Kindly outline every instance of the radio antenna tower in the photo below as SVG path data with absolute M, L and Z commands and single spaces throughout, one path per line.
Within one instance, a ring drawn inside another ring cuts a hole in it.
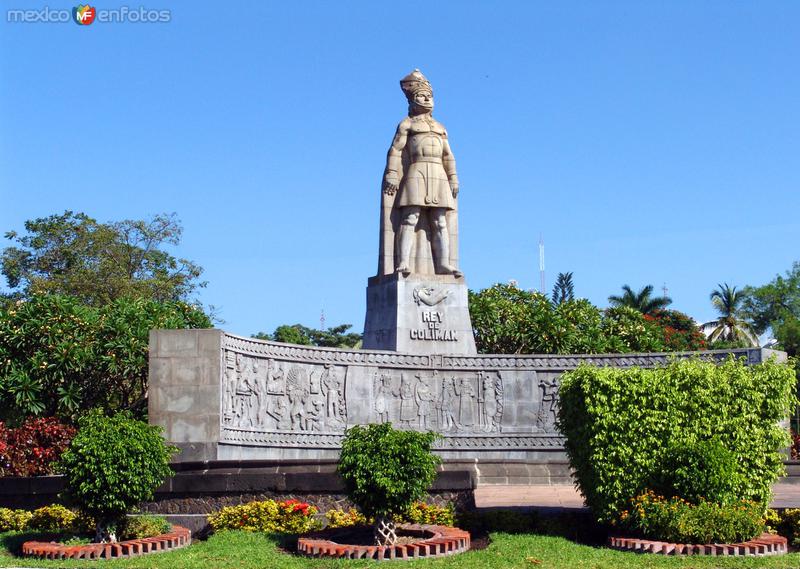
M 326 320 L 325 316 L 324 309 L 321 309 L 320 318 L 320 329 L 324 331 L 325 330 L 326 330 L 325 324 Z
M 539 260 L 540 282 L 540 292 L 545 295 L 545 261 L 544 244 L 542 235 L 540 232 L 539 249 Z

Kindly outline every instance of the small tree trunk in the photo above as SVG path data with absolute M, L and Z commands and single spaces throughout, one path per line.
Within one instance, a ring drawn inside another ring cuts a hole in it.
M 374 530 L 374 537 L 376 545 L 392 545 L 397 541 L 396 528 L 394 521 L 391 518 L 383 516 L 377 516 L 375 521 Z
M 118 542 L 113 527 L 114 526 L 107 522 L 98 522 L 96 526 L 96 532 L 94 541 L 97 543 L 113 543 Z

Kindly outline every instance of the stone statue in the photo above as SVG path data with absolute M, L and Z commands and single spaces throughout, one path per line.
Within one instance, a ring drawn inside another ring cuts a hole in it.
M 459 278 L 457 246 L 457 198 L 459 187 L 455 162 L 444 126 L 432 117 L 433 97 L 431 85 L 419 70 L 415 70 L 399 82 L 409 104 L 408 116 L 400 122 L 388 153 L 383 180 L 379 275 L 397 272 L 405 276 L 412 274 L 449 274 Z

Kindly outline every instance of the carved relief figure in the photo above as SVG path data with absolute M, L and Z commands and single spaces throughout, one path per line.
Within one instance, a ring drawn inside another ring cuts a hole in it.
M 336 369 L 329 364 L 325 364 L 320 380 L 323 394 L 326 399 L 327 418 L 332 420 L 346 422 L 346 415 L 343 385 L 342 378 L 337 374 Z
M 401 400 L 400 405 L 400 421 L 402 425 L 408 428 L 412 428 L 412 421 L 418 420 L 417 407 L 415 396 L 415 390 L 411 380 L 408 379 L 405 375 L 401 375 L 401 381 L 399 391 L 394 392 L 394 396 L 399 396 Z
M 478 379 L 480 390 L 478 395 L 480 422 L 483 431 L 490 432 L 497 429 L 502 412 L 502 381 L 499 376 L 493 379 L 492 374 L 483 372 L 479 372 Z
M 475 425 L 475 400 L 476 395 L 471 378 L 466 377 L 462 377 L 460 381 L 456 386 L 456 394 L 459 398 L 459 404 L 458 423 L 461 428 L 469 429 Z
M 295 366 L 290 369 L 287 378 L 287 393 L 289 400 L 289 416 L 292 430 L 306 430 L 307 426 L 306 421 L 306 403 L 309 393 L 307 385 L 308 381 L 305 371 L 301 368 Z
M 455 385 L 455 378 L 446 378 L 443 384 L 440 410 L 441 414 L 441 419 L 440 423 L 443 430 L 448 431 L 458 428 L 457 421 L 455 417 L 455 411 L 457 403 L 457 397 Z
M 284 371 L 278 366 L 277 366 L 273 360 L 269 359 L 267 363 L 267 392 L 271 394 L 282 395 L 285 393 Z
M 388 399 L 391 395 L 391 376 L 385 373 L 380 374 L 376 373 L 374 384 L 374 408 L 378 417 L 378 422 L 383 423 L 388 422 L 389 418 L 389 403 Z
M 546 431 L 550 428 L 554 427 L 556 421 L 559 381 L 556 376 L 551 378 L 543 378 L 539 380 L 539 387 L 541 391 L 541 404 L 537 416 L 537 426 Z
M 434 105 L 431 85 L 419 70 L 415 70 L 399 82 L 409 104 L 408 116 L 400 122 L 388 153 L 382 186 L 381 250 L 378 275 L 398 272 L 406 276 L 412 273 L 462 275 L 457 266 L 457 224 L 456 213 L 459 188 L 455 162 L 445 127 L 431 116 Z
M 235 392 L 237 401 L 235 414 L 237 425 L 244 427 L 252 427 L 254 422 L 252 411 L 254 404 L 254 391 L 253 384 L 251 380 L 251 369 L 246 363 L 244 356 L 237 354 L 236 364 L 237 382 Z
M 226 367 L 224 374 L 224 395 L 223 399 L 224 405 L 223 414 L 227 423 L 232 423 L 234 419 L 236 400 L 236 387 L 237 379 L 234 369 Z
M 415 400 L 417 404 L 418 425 L 421 430 L 429 430 L 429 423 L 432 414 L 435 408 L 435 403 L 436 395 L 431 386 L 432 380 L 424 378 L 419 373 L 415 376 L 418 380 L 415 390 Z

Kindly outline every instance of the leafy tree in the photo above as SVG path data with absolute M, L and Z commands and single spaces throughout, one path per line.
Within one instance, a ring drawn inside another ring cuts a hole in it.
M 752 321 L 754 330 L 759 334 L 789 318 L 800 319 L 800 262 L 796 261 L 785 276 L 778 275 L 767 284 L 759 287 L 747 286 L 743 290 L 742 312 Z
M 0 266 L 9 286 L 17 297 L 28 297 L 38 294 L 54 294 L 74 296 L 85 304 L 99 306 L 123 297 L 141 297 L 163 302 L 188 299 L 197 288 L 206 285 L 198 280 L 203 269 L 189 260 L 174 257 L 164 249 L 167 245 L 178 245 L 183 229 L 174 214 L 158 214 L 147 220 L 125 220 L 117 222 L 101 223 L 83 213 L 65 212 L 61 215 L 54 215 L 25 222 L 25 235 L 10 230 L 4 236 L 17 244 L 4 249 L 0 257 Z
M 440 459 L 431 452 L 431 446 L 438 436 L 434 431 L 427 433 L 394 429 L 389 423 L 350 427 L 347 431 L 342 446 L 338 468 L 338 472 L 344 482 L 348 496 L 359 508 L 366 517 L 376 517 L 376 541 L 381 544 L 393 544 L 396 540 L 392 516 L 406 512 L 413 502 L 423 497 L 434 480 Z
M 116 541 L 115 530 L 124 519 L 126 513 L 141 502 L 151 499 L 155 490 L 173 471 L 169 468 L 170 457 L 179 450 L 175 447 L 166 445 L 161 434 L 161 428 L 134 419 L 128 413 L 120 413 L 110 418 L 98 411 L 92 411 L 79 420 L 79 430 L 61 459 L 60 470 L 65 474 L 68 497 L 76 503 L 82 511 L 91 516 L 97 521 L 96 541 Z
M 666 349 L 664 330 L 657 323 L 647 321 L 642 313 L 627 307 L 611 308 L 603 312 L 585 299 L 569 300 L 555 305 L 545 296 L 537 292 L 523 290 L 512 284 L 498 284 L 480 291 L 469 293 L 469 307 L 478 349 L 480 353 L 612 353 L 658 351 Z
M 0 419 L 17 422 L 27 415 L 56 416 L 69 419 L 92 406 L 108 410 L 131 409 L 143 413 L 146 407 L 149 330 L 157 328 L 177 329 L 211 327 L 211 321 L 200 309 L 182 302 L 159 302 L 138 298 L 121 298 L 101 307 L 86 306 L 74 297 L 36 294 L 25 300 L 20 300 L 0 308 Z
M 773 326 L 773 332 L 780 348 L 787 352 L 788 356 L 795 357 L 800 356 L 800 319 L 793 316 L 789 316 L 784 318 L 781 322 Z M 800 366 L 797 371 L 800 373 Z M 797 363 L 800 365 L 800 361 Z
M 360 347 L 362 338 L 361 334 L 346 331 L 353 326 L 349 324 L 343 324 L 324 330 L 309 328 L 299 324 L 278 326 L 272 334 L 260 332 L 252 336 L 253 338 L 302 345 L 310 345 L 322 347 L 353 348 Z
M 751 346 L 758 346 L 758 339 L 753 329 L 746 320 L 741 308 L 744 298 L 743 294 L 734 287 L 725 283 L 717 285 L 719 287 L 711 292 L 710 297 L 712 304 L 719 314 L 717 319 L 703 324 L 701 328 L 709 333 L 709 342 L 720 340 L 726 342 L 741 342 Z
M 622 288 L 623 292 L 622 296 L 614 295 L 609 296 L 608 299 L 612 306 L 616 307 L 621 306 L 625 306 L 633 308 L 644 314 L 651 315 L 656 311 L 663 309 L 673 302 L 668 296 L 658 297 L 652 297 L 653 285 L 647 285 L 637 292 L 633 291 L 630 286 L 626 284 Z
M 559 273 L 555 284 L 553 288 L 552 297 L 552 302 L 555 304 L 561 304 L 567 301 L 574 300 L 574 286 L 572 277 L 573 273 L 569 272 L 567 273 Z

